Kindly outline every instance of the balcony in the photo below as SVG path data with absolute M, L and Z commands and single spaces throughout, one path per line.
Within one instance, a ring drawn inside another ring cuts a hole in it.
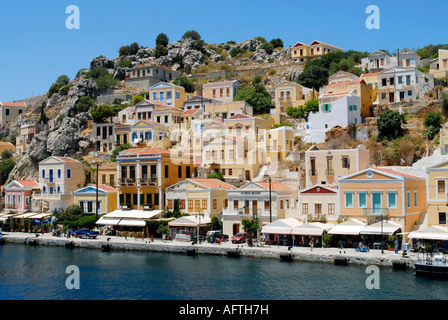
M 315 169 L 310 169 L 309 172 L 310 176 L 317 176 L 317 170 Z
M 326 169 L 326 175 L 329 176 L 333 176 L 334 174 L 334 170 L 332 169 Z
M 388 216 L 389 213 L 388 208 L 363 208 L 363 215 L 370 216 Z
M 144 186 L 153 186 L 157 185 L 157 177 L 155 176 L 151 177 L 146 177 L 140 178 L 139 183 L 139 185 Z
M 33 195 L 33 199 L 38 200 L 62 200 L 62 194 L 60 193 L 34 193 Z
M 327 219 L 326 215 L 322 214 L 308 214 L 307 217 L 308 222 L 324 222 L 324 224 L 327 220 Z
M 134 186 L 136 183 L 136 179 L 134 178 L 121 178 L 120 181 L 120 185 L 123 186 Z

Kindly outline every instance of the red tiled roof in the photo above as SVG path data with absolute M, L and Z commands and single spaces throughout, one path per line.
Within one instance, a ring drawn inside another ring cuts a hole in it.
M 97 188 L 100 190 L 102 190 L 108 192 L 116 192 L 117 190 L 118 189 L 105 185 L 101 185 Z
M 225 189 L 236 189 L 236 187 L 220 180 L 218 179 L 201 179 L 197 178 L 199 179 L 188 179 L 191 181 L 196 182 L 205 186 L 216 189 L 222 188 Z
M 131 149 L 127 149 L 120 152 L 120 154 L 127 155 L 143 155 L 162 154 L 170 154 L 170 151 L 164 149 L 158 148 L 129 148 Z
M 228 119 L 228 120 L 235 119 L 250 119 L 254 118 L 248 115 L 242 114 L 237 114 L 229 118 Z
M 342 85 L 347 85 L 363 83 L 366 84 L 366 82 L 362 79 L 354 81 L 350 81 L 335 83 L 326 85 L 325 87 L 337 86 Z
M 287 186 L 275 181 L 271 181 L 271 190 L 292 190 L 291 188 L 287 187 Z M 269 189 L 269 181 L 260 181 L 255 183 L 267 189 Z
M 185 110 L 182 114 L 182 115 L 186 114 L 184 115 L 189 114 L 193 114 L 202 109 L 198 108 L 194 108 L 196 109 L 191 109 Z
M 0 105 L 16 107 L 26 107 L 26 104 L 21 102 L 0 102 Z
M 67 162 L 79 162 L 78 160 L 68 157 L 58 157 L 56 156 L 54 157 L 62 161 Z
M 409 174 L 394 170 L 395 169 L 379 168 L 374 168 L 377 170 L 381 171 L 385 173 L 391 174 L 399 176 L 404 176 L 406 178 L 417 178 L 421 179 L 423 178 L 413 175 Z
M 377 73 L 369 73 L 361 75 L 361 78 L 367 76 L 374 76 L 379 74 Z
M 34 187 L 39 188 L 39 184 L 34 180 L 14 180 L 23 186 L 24 187 Z
M 351 92 L 340 92 L 338 93 L 331 93 L 322 95 L 321 97 L 325 97 L 336 96 L 343 95 L 347 95 Z

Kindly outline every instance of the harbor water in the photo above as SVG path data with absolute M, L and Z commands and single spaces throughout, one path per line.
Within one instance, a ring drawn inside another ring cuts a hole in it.
M 224 256 L 188 255 L 150 252 L 114 251 L 106 252 L 94 249 L 54 247 L 50 246 L 27 246 L 15 244 L 0 245 L 0 300 L 430 300 L 444 300 L 448 298 L 448 280 L 417 277 L 414 269 L 398 270 L 388 267 L 377 267 L 379 277 L 376 288 L 369 288 L 369 277 L 368 266 L 349 265 L 339 266 L 328 263 L 304 262 L 299 261 L 287 262 L 271 259 L 260 259 L 245 257 L 234 259 Z M 67 282 L 72 275 L 68 266 L 75 266 L 79 272 L 79 288 L 68 288 Z

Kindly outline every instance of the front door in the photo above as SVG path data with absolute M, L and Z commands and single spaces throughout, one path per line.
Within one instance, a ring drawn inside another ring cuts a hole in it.
M 382 212 L 381 196 L 381 192 L 372 192 L 372 213 L 375 214 L 381 214 Z

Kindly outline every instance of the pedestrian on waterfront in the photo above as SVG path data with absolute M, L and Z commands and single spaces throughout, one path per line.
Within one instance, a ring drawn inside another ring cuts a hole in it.
M 343 249 L 342 241 L 340 239 L 338 242 L 338 249 Z
M 314 244 L 314 240 L 311 240 L 310 247 L 311 247 L 311 251 L 313 251 Z

